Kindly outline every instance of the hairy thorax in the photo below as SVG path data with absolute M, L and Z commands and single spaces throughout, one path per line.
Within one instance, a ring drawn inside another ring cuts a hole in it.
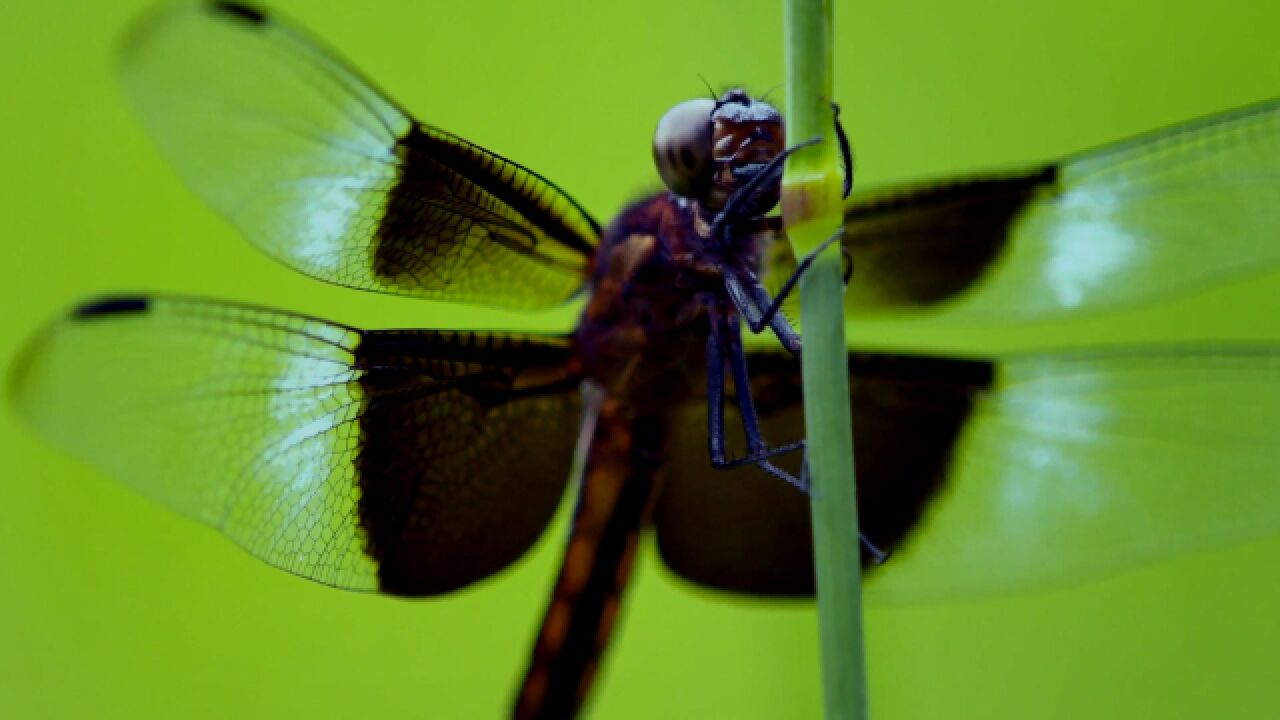
M 666 192 L 639 201 L 623 212 L 605 232 L 593 267 L 591 296 L 575 333 L 586 374 L 604 386 L 611 396 L 627 398 L 641 407 L 673 403 L 687 396 L 705 370 L 705 345 L 708 334 L 707 314 L 711 311 L 734 317 L 737 313 L 725 290 L 722 267 L 729 266 L 758 271 L 762 241 L 770 232 L 768 222 L 761 221 L 756 227 L 734 228 L 735 242 L 724 248 L 709 242 L 710 227 L 693 202 L 681 200 Z

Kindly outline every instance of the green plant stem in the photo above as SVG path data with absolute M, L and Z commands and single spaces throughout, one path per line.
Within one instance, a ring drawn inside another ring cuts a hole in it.
M 802 363 L 808 462 L 822 658 L 825 714 L 828 719 L 861 720 L 868 716 L 862 621 L 860 550 L 856 501 L 843 300 L 841 253 L 836 242 L 817 258 L 800 281 L 801 317 L 804 336 Z M 819 136 L 824 141 L 791 157 L 784 179 L 782 201 L 783 218 L 797 256 L 803 256 L 831 236 L 842 224 L 841 176 L 836 163 L 837 152 L 831 103 L 832 71 L 832 0 L 785 0 L 788 146 Z

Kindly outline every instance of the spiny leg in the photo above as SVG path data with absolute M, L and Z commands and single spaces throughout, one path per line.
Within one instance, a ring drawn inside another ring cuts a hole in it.
M 839 118 L 841 109 L 837 103 L 831 102 L 834 118 L 833 118 L 843 164 L 845 170 L 842 191 L 842 197 L 847 198 L 851 193 L 854 176 L 854 165 L 850 143 Z
M 779 291 L 771 300 L 767 292 L 755 277 L 751 277 L 745 285 L 742 280 L 732 273 L 726 273 L 725 280 L 730 295 L 746 320 L 751 331 L 756 334 L 762 332 L 765 327 L 772 327 L 786 346 L 787 341 L 774 325 L 775 319 L 784 317 L 778 314 L 784 301 L 794 289 L 800 278 L 808 269 L 819 254 L 843 236 L 844 231 L 841 227 L 816 248 L 805 255 Z M 794 336 L 794 330 L 784 318 L 782 323 L 787 331 Z M 743 308 L 744 300 L 749 300 L 753 308 Z M 797 355 L 799 351 L 798 344 L 796 349 L 786 348 Z
M 800 338 L 779 310 L 786 298 L 817 255 L 842 236 L 842 229 L 803 258 L 775 298 L 771 298 L 755 276 L 739 277 L 734 269 L 722 268 L 728 292 L 753 333 L 757 334 L 770 327 L 787 350 L 797 356 L 800 351 Z M 821 142 L 818 137 L 787 148 L 773 158 L 730 196 L 723 209 L 712 222 L 711 236 L 716 243 L 727 242 L 723 236 L 734 224 L 752 219 L 766 212 L 764 198 L 769 198 L 770 206 L 775 200 L 776 185 L 780 182 L 786 158 L 798 150 Z M 839 121 L 839 106 L 832 102 L 836 132 L 845 166 L 844 197 L 848 196 L 852 186 L 852 156 L 848 140 Z M 844 275 L 846 284 L 852 271 L 851 260 Z M 847 259 L 848 252 L 841 248 Z
M 709 435 L 713 465 L 722 470 L 754 462 L 772 475 L 783 479 L 807 492 L 809 487 L 807 457 L 803 458 L 800 478 L 795 478 L 767 462 L 767 457 L 805 447 L 804 440 L 771 449 L 764 442 L 749 390 L 744 356 L 738 342 L 730 350 L 730 361 L 749 450 L 747 457 L 726 461 L 723 429 L 724 361 L 717 329 L 714 324 L 708 340 L 708 371 Z M 779 311 L 786 298 L 819 253 L 844 235 L 842 227 L 802 260 L 773 299 L 753 274 L 745 282 L 730 270 L 724 273 L 728 294 L 753 333 L 757 334 L 770 326 L 786 350 L 798 357 L 801 351 L 801 339 L 789 322 Z M 791 152 L 817 142 L 810 140 L 785 151 L 731 198 L 713 225 L 713 238 L 731 220 L 759 194 L 770 174 L 780 176 L 782 163 Z M 845 171 L 841 196 L 847 198 L 852 190 L 854 166 L 850 144 L 839 118 L 840 106 L 833 102 L 834 123 Z M 888 555 L 860 532 L 859 541 L 877 565 L 886 561 Z M 847 285 L 853 270 L 852 256 L 842 245 L 843 281 Z M 737 338 L 738 332 L 735 321 L 732 331 Z
M 740 344 L 731 339 L 739 339 L 737 323 L 713 320 L 707 343 L 708 435 L 712 465 L 717 469 L 728 469 L 754 463 L 767 473 L 808 493 L 809 489 L 807 457 L 803 459 L 800 476 L 796 478 L 767 460 L 773 456 L 806 448 L 804 440 L 770 448 L 763 439 L 753 401 L 750 394 L 745 357 Z M 730 365 L 749 451 L 745 457 L 731 459 L 726 458 L 723 411 L 725 395 L 724 372 L 726 362 Z M 860 541 L 876 564 L 884 563 L 888 556 L 865 535 L 860 533 Z
M 737 320 L 725 321 L 712 311 L 707 344 L 708 436 L 712 466 L 718 469 L 728 469 L 747 464 L 755 464 L 767 473 L 807 491 L 799 479 L 768 461 L 770 457 L 804 448 L 804 440 L 770 448 L 762 437 L 756 412 L 751 398 L 745 359 L 741 346 Z M 735 390 L 748 449 L 747 455 L 739 458 L 728 459 L 725 444 L 723 407 L 725 398 L 724 373 L 726 361 L 734 378 Z
M 748 311 L 741 288 L 730 288 L 730 293 L 753 333 L 761 333 L 766 326 L 770 326 L 785 299 L 814 259 L 832 243 L 843 236 L 843 227 L 803 258 L 776 296 L 770 300 L 768 294 L 753 276 L 745 284 L 750 286 L 752 302 L 756 306 L 754 312 Z M 727 223 L 741 219 L 745 209 L 756 210 L 753 200 L 775 179 L 780 181 L 784 161 L 792 152 L 816 143 L 818 139 L 812 139 L 783 151 L 749 182 L 732 195 L 713 225 L 713 234 Z M 842 196 L 847 198 L 852 191 L 854 164 L 850 144 L 839 118 L 840 106 L 832 101 L 833 119 L 844 168 Z M 842 279 L 847 284 L 852 274 L 852 259 L 847 249 L 842 246 L 842 256 L 846 262 Z M 791 349 L 779 328 L 774 327 L 784 345 Z M 742 285 L 742 281 L 735 278 L 730 281 Z M 794 332 L 786 322 L 786 329 Z
M 879 565 L 884 563 L 888 559 L 889 554 L 878 547 L 875 543 L 870 540 L 866 534 L 859 532 L 859 539 L 860 543 L 867 552 L 874 564 Z M 799 478 L 800 487 L 807 488 L 811 488 L 808 469 L 807 455 L 803 462 Z
M 723 268 L 726 289 L 739 314 L 745 319 L 750 330 L 755 334 L 761 332 L 766 325 L 771 328 L 783 347 L 794 356 L 799 357 L 802 344 L 801 337 L 792 326 L 786 316 L 776 312 L 768 321 L 762 321 L 761 307 L 767 306 L 772 302 L 766 289 L 752 276 L 745 281 L 727 268 Z
M 776 185 L 781 181 L 785 161 L 794 152 L 821 142 L 821 138 L 812 138 L 785 149 L 772 159 L 749 180 L 731 195 L 725 206 L 712 223 L 712 237 L 718 240 L 726 224 L 764 214 L 769 208 L 760 206 L 759 198 L 773 194 Z M 831 103 L 833 111 L 836 134 L 845 170 L 841 197 L 848 197 L 851 192 L 853 181 L 853 159 L 849 140 L 839 120 L 840 109 L 837 103 Z
M 763 215 L 776 203 L 776 192 L 782 176 L 785 161 L 789 155 L 803 148 L 820 142 L 820 138 L 814 138 L 783 150 L 760 169 L 746 182 L 730 195 L 723 208 L 712 221 L 710 232 L 714 242 L 724 244 L 726 229 L 737 223 L 750 220 Z M 768 197 L 768 203 L 763 202 Z

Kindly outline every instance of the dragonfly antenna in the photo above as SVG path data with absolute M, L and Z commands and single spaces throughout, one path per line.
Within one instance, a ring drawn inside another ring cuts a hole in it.
M 706 87 L 710 97 L 713 100 L 718 100 L 717 94 L 711 85 L 703 75 L 699 73 L 697 76 L 703 82 Z
M 780 83 L 774 85 L 759 97 L 757 101 L 763 102 L 767 102 L 769 96 L 782 85 Z

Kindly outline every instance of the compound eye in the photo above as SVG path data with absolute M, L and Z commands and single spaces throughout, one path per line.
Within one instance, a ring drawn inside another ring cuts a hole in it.
M 708 98 L 700 98 L 679 103 L 664 114 L 657 125 L 653 144 L 655 163 L 665 185 L 675 194 L 689 198 L 698 198 L 708 189 L 713 170 L 712 153 L 713 124 L 711 116 L 716 107 L 715 101 Z

